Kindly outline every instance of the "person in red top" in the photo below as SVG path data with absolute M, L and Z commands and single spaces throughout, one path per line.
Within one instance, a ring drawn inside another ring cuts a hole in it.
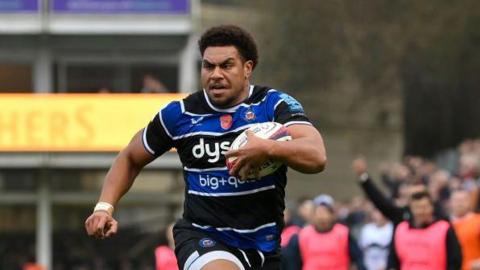
M 39 264 L 33 263 L 25 263 L 27 264 L 23 265 L 22 270 L 45 270 L 45 268 Z
M 173 223 L 167 227 L 166 232 L 166 238 L 169 245 L 158 246 L 155 250 L 155 258 L 156 266 L 155 270 L 178 270 L 177 261 L 174 251 L 173 225 Z
M 293 222 L 292 209 L 291 204 L 289 208 L 288 203 L 285 209 L 284 214 L 284 218 L 285 226 L 281 234 L 281 240 L 280 244 L 281 248 L 281 269 L 289 269 L 288 265 L 290 264 L 288 252 L 287 248 L 291 238 L 295 235 L 303 228 Z
M 305 227 L 300 231 L 298 235 L 293 236 L 288 246 L 289 265 L 287 270 L 346 270 L 350 269 L 351 264 L 355 264 L 358 270 L 364 270 L 363 255 L 355 240 L 350 233 L 349 228 L 336 222 L 336 216 L 333 208 L 334 202 L 332 197 L 328 195 L 320 195 L 314 199 L 315 208 L 312 220 L 312 224 Z
M 281 248 L 285 248 L 288 244 L 290 241 L 291 237 L 298 233 L 300 231 L 301 227 L 296 224 L 292 222 L 292 212 L 291 208 L 286 207 L 284 213 L 284 218 L 285 226 L 281 234 Z
M 462 270 L 480 270 L 480 214 L 475 213 L 472 211 L 470 193 L 465 190 L 457 190 L 452 193 L 450 198 L 451 216 L 452 223 L 462 248 L 463 259 Z
M 462 260 L 461 248 L 455 233 L 450 223 L 444 220 L 435 218 L 433 201 L 428 192 L 423 191 L 412 194 L 410 198 L 409 207 L 412 214 L 410 220 L 401 222 L 396 226 L 392 242 L 389 256 L 387 269 L 402 270 L 458 270 L 461 268 Z

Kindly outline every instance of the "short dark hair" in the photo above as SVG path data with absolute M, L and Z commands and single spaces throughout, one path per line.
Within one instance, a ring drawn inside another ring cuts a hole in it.
M 251 60 L 253 63 L 253 68 L 255 68 L 258 63 L 258 53 L 257 46 L 254 39 L 249 32 L 237 26 L 233 25 L 219 25 L 211 28 L 204 32 L 198 42 L 199 49 L 202 56 L 202 58 L 207 47 L 216 46 L 234 46 L 239 52 L 242 58 L 246 61 Z

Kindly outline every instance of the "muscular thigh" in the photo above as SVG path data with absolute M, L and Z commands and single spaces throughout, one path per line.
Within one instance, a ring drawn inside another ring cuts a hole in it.
M 179 269 L 184 270 L 244 270 L 245 268 L 240 259 L 233 253 L 229 247 L 206 234 L 202 232 L 185 228 L 177 224 L 174 228 L 175 248 L 175 252 L 177 259 Z
M 175 248 L 175 252 L 178 264 L 180 270 L 272 270 L 280 269 L 280 254 L 276 253 L 270 254 L 262 253 L 256 250 L 243 250 L 229 246 L 219 241 L 206 233 L 189 227 L 181 219 L 174 228 Z
M 215 260 L 208 263 L 204 266 L 203 265 L 202 270 L 240 270 L 240 268 L 236 265 L 230 261 L 219 259 L 220 260 Z

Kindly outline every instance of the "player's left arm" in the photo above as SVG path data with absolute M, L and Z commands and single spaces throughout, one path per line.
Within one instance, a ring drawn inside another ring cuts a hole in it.
M 302 173 L 317 173 L 323 171 L 327 161 L 325 148 L 322 137 L 316 128 L 310 125 L 302 124 L 294 124 L 286 128 L 292 137 L 292 141 L 278 141 L 260 138 L 254 135 L 251 131 L 247 131 L 248 142 L 244 147 L 226 152 L 226 157 L 236 157 L 235 165 L 230 170 L 230 174 L 245 179 L 251 171 L 256 171 L 260 165 L 271 159 L 278 160 L 290 167 Z
M 268 156 L 273 159 L 281 161 L 288 166 L 302 173 L 318 173 L 324 170 L 327 161 L 326 152 L 322 136 L 316 128 L 310 125 L 300 124 L 296 124 L 286 127 L 293 140 L 284 142 L 272 141 L 272 145 L 268 150 Z
M 291 141 L 283 142 L 274 142 L 268 152 L 269 158 L 281 161 L 293 169 L 303 173 L 317 173 L 324 170 L 327 160 L 323 139 L 318 130 L 316 129 L 308 118 L 301 104 L 294 97 L 282 92 L 278 92 L 279 101 L 272 99 L 275 104 L 273 108 L 273 121 L 284 124 L 292 138 Z
M 271 112 L 272 121 L 284 124 L 291 136 L 293 140 L 280 142 L 273 140 L 260 139 L 247 130 L 248 142 L 244 147 L 233 151 L 230 151 L 226 154 L 227 158 L 231 156 L 236 156 L 235 165 L 230 169 L 230 174 L 244 179 L 252 171 L 258 171 L 259 166 L 270 159 L 278 160 L 290 167 L 302 173 L 317 173 L 323 171 L 326 165 L 327 159 L 323 139 L 319 132 L 311 123 L 304 111 L 300 103 L 292 97 L 284 93 L 278 92 L 272 95 Z

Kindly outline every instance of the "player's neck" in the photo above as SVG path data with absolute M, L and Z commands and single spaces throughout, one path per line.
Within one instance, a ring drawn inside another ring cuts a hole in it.
M 211 106 L 215 109 L 216 108 L 217 109 L 226 110 L 234 108 L 239 105 L 245 102 L 250 96 L 253 90 L 253 85 L 250 85 L 247 80 L 247 84 L 244 87 L 241 93 L 233 100 L 227 104 L 222 105 L 218 104 L 216 104 L 209 98 L 207 94 L 205 94 L 205 97 L 210 105 Z
M 229 108 L 234 107 L 246 101 L 250 96 L 250 85 L 248 81 L 247 81 L 246 85 L 243 88 L 243 90 L 237 99 L 233 102 L 231 102 L 235 104 L 232 104 L 228 105 Z

